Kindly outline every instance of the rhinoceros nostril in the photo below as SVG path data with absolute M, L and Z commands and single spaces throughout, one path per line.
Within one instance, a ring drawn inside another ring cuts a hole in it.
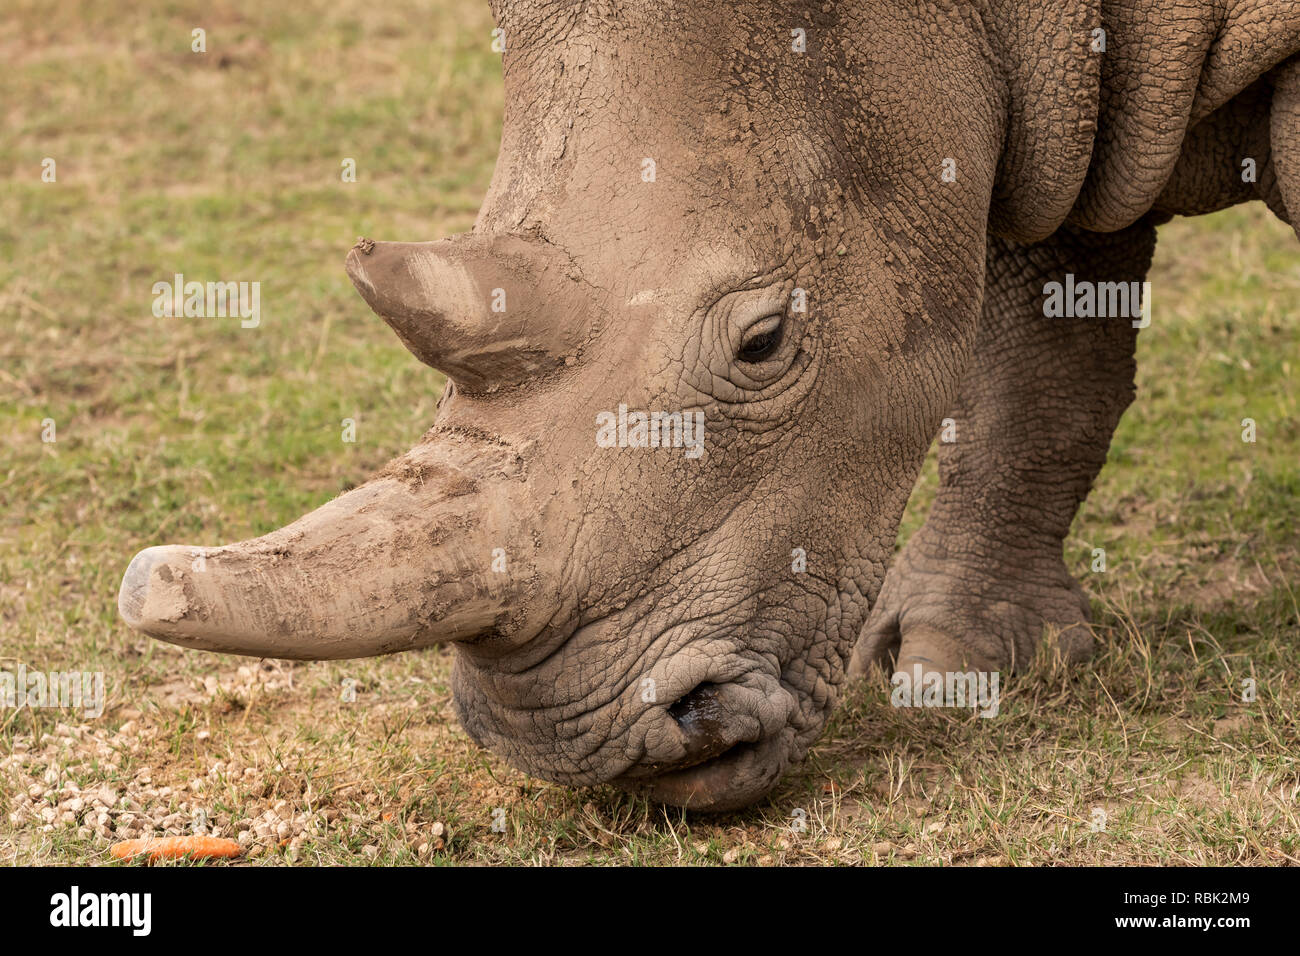
M 728 714 L 718 698 L 718 686 L 707 682 L 701 684 L 670 706 L 668 711 L 684 732 L 687 750 L 686 759 L 687 765 L 708 760 L 728 750 L 737 741 L 728 732 Z

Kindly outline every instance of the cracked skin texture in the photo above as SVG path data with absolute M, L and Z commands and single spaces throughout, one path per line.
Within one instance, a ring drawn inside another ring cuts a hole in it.
M 419 359 L 450 374 L 435 425 L 417 446 L 359 488 L 266 538 L 203 551 L 204 569 L 192 571 L 193 548 L 151 548 L 134 559 L 119 604 L 132 626 L 184 646 L 306 659 L 363 656 L 454 640 L 456 708 L 468 733 L 522 770 L 573 786 L 611 782 L 675 805 L 723 811 L 759 800 L 820 735 L 848 673 L 887 655 L 931 669 L 1016 669 L 1032 654 L 1046 624 L 1070 661 L 1089 653 L 1088 602 L 1062 562 L 1062 538 L 1105 458 L 1112 430 L 1133 396 L 1135 330 L 1127 320 L 1043 319 L 1042 286 L 1068 273 L 1097 282 L 1141 281 L 1162 220 L 1260 198 L 1285 220 L 1300 202 L 1300 5 L 1278 2 L 845 2 L 829 4 L 496 1 L 493 12 L 505 35 L 506 110 L 497 169 L 471 236 L 431 243 L 362 242 L 347 258 L 354 284 Z M 618 409 L 703 412 L 706 450 L 598 447 L 595 416 Z M 958 442 L 941 447 L 941 489 L 931 517 L 890 567 L 896 527 L 927 448 L 945 415 L 956 419 Z M 805 29 L 806 51 L 791 50 L 791 28 Z

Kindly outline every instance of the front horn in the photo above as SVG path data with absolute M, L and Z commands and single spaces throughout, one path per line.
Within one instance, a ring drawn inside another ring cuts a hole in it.
M 469 640 L 506 624 L 512 607 L 535 590 L 538 574 L 530 562 L 530 538 L 514 525 L 514 515 L 530 513 L 520 505 L 524 466 L 510 449 L 445 433 L 422 443 L 362 485 L 285 527 L 264 536 L 219 548 L 153 547 L 138 553 L 127 569 L 119 592 L 119 612 L 128 625 L 153 637 L 185 647 L 254 656 L 310 660 L 367 657 L 427 646 L 444 641 Z M 492 561 L 498 547 L 510 552 L 509 573 L 493 573 Z

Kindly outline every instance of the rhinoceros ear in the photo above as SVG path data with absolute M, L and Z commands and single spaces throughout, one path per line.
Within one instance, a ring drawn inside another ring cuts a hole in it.
M 593 304 L 581 294 L 579 277 L 566 257 L 549 244 L 507 235 L 481 236 L 471 234 L 434 242 L 377 242 L 360 239 L 347 258 L 346 270 L 365 301 L 392 327 L 406 347 L 423 362 L 445 373 L 467 392 L 487 391 L 543 375 L 574 362 L 588 335 Z
M 1070 212 L 1087 173 L 1095 135 L 1104 33 L 1100 33 L 1099 0 L 1065 2 L 996 4 L 999 21 L 989 35 L 1008 96 L 1006 107 L 1007 124 L 990 209 L 989 229 L 993 234 L 1020 242 L 1034 242 L 1053 234 Z

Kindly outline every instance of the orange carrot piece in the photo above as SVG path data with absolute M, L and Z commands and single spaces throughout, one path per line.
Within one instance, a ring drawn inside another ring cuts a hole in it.
M 150 862 L 160 859 L 178 859 L 182 858 L 207 859 L 234 858 L 242 855 L 242 848 L 236 841 L 206 836 L 182 836 L 176 837 L 148 838 L 124 841 L 113 844 L 109 849 L 115 859 L 128 860 L 146 853 Z

